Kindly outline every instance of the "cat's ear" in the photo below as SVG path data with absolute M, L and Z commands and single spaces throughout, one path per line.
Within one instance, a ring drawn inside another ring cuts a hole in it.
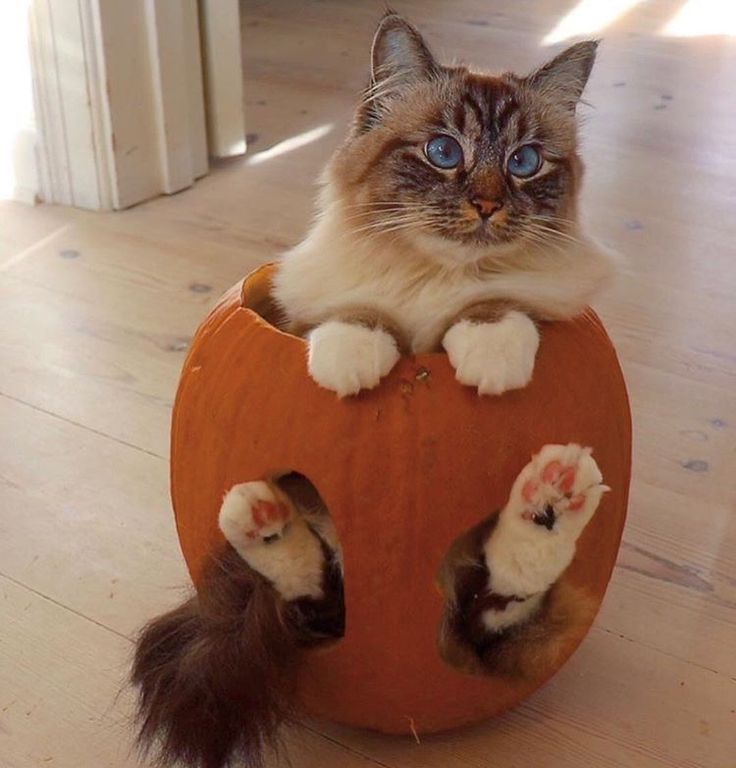
M 388 84 L 389 79 L 401 82 L 408 82 L 429 77 L 436 70 L 437 65 L 421 35 L 414 27 L 393 11 L 388 11 L 380 21 L 374 36 L 371 49 L 371 85 L 382 83 Z
M 596 56 L 599 40 L 589 40 L 574 44 L 563 51 L 550 61 L 527 77 L 525 82 L 533 88 L 547 95 L 567 107 L 570 111 L 574 111 L 590 75 Z
M 419 32 L 399 15 L 389 10 L 380 21 L 374 36 L 371 48 L 371 67 L 370 82 L 359 111 L 359 121 L 363 130 L 367 130 L 379 121 L 385 104 L 389 99 L 405 86 L 429 78 L 440 69 Z

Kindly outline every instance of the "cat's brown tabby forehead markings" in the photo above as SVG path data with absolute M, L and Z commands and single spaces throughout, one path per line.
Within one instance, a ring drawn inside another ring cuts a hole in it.
M 591 70 L 598 42 L 578 43 L 529 76 L 479 74 L 463 66 L 446 67 L 437 63 L 418 32 L 398 15 L 389 12 L 380 25 L 373 42 L 371 82 L 357 110 L 350 135 L 331 163 L 331 179 L 350 208 L 352 225 L 367 232 L 394 231 L 412 235 L 430 235 L 472 246 L 500 245 L 521 239 L 537 244 L 552 232 L 564 233 L 574 219 L 582 165 L 577 154 L 577 127 L 575 108 Z M 439 167 L 430 153 L 439 151 Z M 433 148 L 430 143 L 439 139 L 443 143 Z

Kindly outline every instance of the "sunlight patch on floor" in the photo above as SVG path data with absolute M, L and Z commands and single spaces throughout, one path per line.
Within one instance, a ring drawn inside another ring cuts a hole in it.
M 736 36 L 736 3 L 731 0 L 689 0 L 673 17 L 661 31 L 661 35 L 676 37 L 690 37 L 714 35 Z
M 543 39 L 542 44 L 547 45 L 558 43 L 577 36 L 590 36 L 601 32 L 627 12 L 644 1 L 642 0 L 581 0 L 572 10 L 560 20 L 553 30 Z
M 330 133 L 334 127 L 334 123 L 328 123 L 306 131 L 284 140 L 269 148 L 253 155 L 247 161 L 247 165 L 257 165 L 279 156 L 295 150 L 319 140 Z

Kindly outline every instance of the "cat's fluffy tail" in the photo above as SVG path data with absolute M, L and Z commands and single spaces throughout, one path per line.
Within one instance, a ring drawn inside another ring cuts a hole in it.
M 161 767 L 180 763 L 191 768 L 223 768 L 233 762 L 256 768 L 262 765 L 264 751 L 276 746 L 277 728 L 293 714 L 295 671 L 302 655 L 297 630 L 284 613 L 286 604 L 279 600 L 268 582 L 250 569 L 230 546 L 208 564 L 197 597 L 146 625 L 138 641 L 131 678 L 138 691 L 138 743 L 143 753 L 150 754 Z

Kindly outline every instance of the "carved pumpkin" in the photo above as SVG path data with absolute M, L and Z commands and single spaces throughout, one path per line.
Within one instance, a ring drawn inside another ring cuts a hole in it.
M 309 653 L 299 688 L 309 713 L 347 724 L 398 733 L 439 731 L 495 715 L 518 703 L 544 681 L 469 676 L 445 664 L 437 651 L 437 634 L 444 603 L 434 581 L 442 558 L 453 540 L 505 503 L 511 484 L 532 453 L 546 443 L 576 442 L 592 446 L 606 483 L 612 488 L 578 542 L 576 558 L 562 578 L 583 589 L 598 607 L 611 576 L 625 519 L 630 475 L 631 426 L 626 389 L 614 349 L 598 318 L 591 312 L 573 322 L 545 324 L 533 380 L 527 388 L 497 397 L 483 397 L 457 383 L 445 354 L 431 354 L 403 359 L 377 389 L 342 401 L 316 385 L 307 375 L 304 341 L 274 329 L 255 310 L 268 317 L 271 266 L 265 266 L 228 292 L 199 328 L 184 367 L 173 414 L 171 462 L 172 494 L 181 546 L 195 585 L 206 557 L 220 537 L 216 519 L 222 498 L 231 485 L 286 470 L 299 471 L 314 483 L 328 506 L 341 538 L 345 562 L 346 633 L 343 641 Z M 560 664 L 575 650 L 589 626 L 565 635 Z

